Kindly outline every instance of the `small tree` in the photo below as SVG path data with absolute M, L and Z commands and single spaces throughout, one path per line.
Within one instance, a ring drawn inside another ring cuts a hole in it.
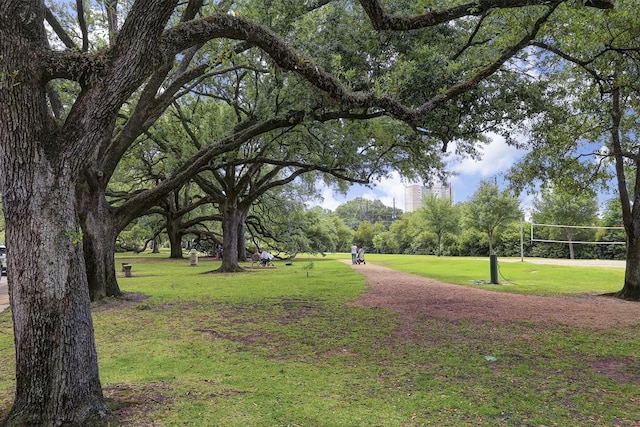
M 496 233 L 501 227 L 521 218 L 521 212 L 518 199 L 505 190 L 501 192 L 496 184 L 482 181 L 478 189 L 469 201 L 464 206 L 463 221 L 466 227 L 472 228 L 487 234 L 489 242 L 489 253 L 494 255 L 495 239 Z
M 412 245 L 412 241 L 417 232 L 413 230 L 418 228 L 414 225 L 417 221 L 417 212 L 411 212 L 405 214 L 399 219 L 392 223 L 389 228 L 389 232 L 392 233 L 394 241 L 397 242 L 398 252 L 401 253 L 409 253 Z
M 424 225 L 426 230 L 436 235 L 436 252 L 437 256 L 441 256 L 442 246 L 442 239 L 446 233 L 453 233 L 457 230 L 459 223 L 459 219 L 458 210 L 449 199 L 437 197 L 431 193 L 423 198 L 423 202 L 422 206 L 418 211 L 419 217 L 424 220 Z

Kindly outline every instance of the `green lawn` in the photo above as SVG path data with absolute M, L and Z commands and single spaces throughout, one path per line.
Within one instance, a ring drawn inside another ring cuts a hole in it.
M 555 296 L 577 294 L 598 294 L 619 291 L 624 284 L 624 269 L 613 267 L 579 267 L 559 265 L 550 265 L 521 262 L 517 259 L 502 260 L 498 258 L 498 285 L 490 285 L 490 263 L 488 258 L 440 257 L 430 256 L 386 255 L 371 254 L 366 257 L 367 261 L 382 265 L 398 270 L 436 279 L 448 283 L 474 286 L 496 291 L 537 295 Z
M 145 256 L 120 260 L 132 262 L 134 277 L 119 279 L 122 290 L 147 296 L 130 301 L 109 301 L 93 306 L 102 385 L 121 426 L 592 426 L 635 426 L 640 424 L 639 394 L 640 390 L 640 342 L 635 326 L 596 331 L 565 326 L 544 327 L 531 323 L 452 321 L 423 317 L 413 341 L 405 341 L 395 333 L 399 321 L 393 312 L 350 305 L 365 289 L 363 280 L 350 266 L 334 261 L 334 257 L 297 259 L 291 267 L 278 262 L 276 268 L 258 268 L 234 275 L 210 273 L 219 263 L 201 260 L 199 267 L 190 267 L 188 260 L 175 261 Z M 501 272 L 515 278 L 512 285 L 481 285 L 491 289 L 551 293 L 599 292 L 618 289 L 621 282 L 605 287 L 586 279 L 600 275 L 600 281 L 616 282 L 614 269 L 595 269 L 586 274 L 581 269 L 501 264 Z M 479 273 L 488 276 L 488 260 L 400 256 L 394 257 L 367 255 L 367 262 L 391 263 L 399 269 L 449 277 L 469 286 Z M 0 412 L 9 408 L 13 393 L 13 342 L 10 312 L 0 313 Z M 540 281 L 524 279 L 531 276 L 544 277 Z

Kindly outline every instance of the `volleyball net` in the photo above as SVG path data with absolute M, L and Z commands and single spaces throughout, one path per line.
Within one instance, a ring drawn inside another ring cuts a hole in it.
M 530 225 L 530 242 L 583 244 L 606 245 L 622 245 L 626 244 L 626 239 L 624 227 L 594 226 L 578 226 L 551 224 L 532 223 Z

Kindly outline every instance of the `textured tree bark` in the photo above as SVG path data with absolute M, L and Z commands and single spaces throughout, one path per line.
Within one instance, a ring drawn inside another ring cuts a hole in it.
M 238 225 L 238 231 L 237 235 L 238 241 L 237 251 L 238 261 L 247 261 L 246 250 L 246 241 L 245 237 L 246 227 L 246 222 L 247 214 L 242 212 L 241 213 L 240 223 Z
M 13 200 L 5 208 L 7 212 L 7 238 L 11 253 L 9 264 L 9 283 L 16 347 L 16 390 L 15 401 L 3 425 L 99 425 L 109 419 L 109 411 L 104 402 L 100 384 L 82 247 L 77 216 L 73 181 L 59 176 L 54 179 L 41 168 L 42 173 L 34 175 L 31 183 L 13 181 L 14 186 L 30 186 L 32 192 L 17 209 Z
M 231 206 L 223 207 L 221 205 L 221 212 L 223 215 L 222 225 L 223 231 L 223 257 L 222 262 L 217 271 L 224 272 L 230 272 L 243 271 L 238 262 L 238 244 L 240 225 L 243 219 L 242 213 L 237 209 Z
M 166 218 L 166 229 L 170 244 L 170 258 L 175 259 L 179 259 L 183 258 L 182 244 L 181 223 L 181 217 L 176 215 L 176 216 L 171 215 L 170 211 Z
M 623 288 L 615 295 L 620 298 L 630 300 L 640 300 L 640 236 L 636 235 L 627 237 L 627 247 L 626 266 L 624 284 Z
M 617 298 L 640 301 L 640 162 L 636 158 L 635 167 L 635 177 L 633 203 L 629 203 L 630 197 L 627 187 L 624 159 L 622 152 L 622 146 L 620 136 L 620 125 L 622 117 L 621 95 L 620 88 L 614 87 L 611 98 L 611 114 L 612 120 L 611 135 L 611 146 L 615 161 L 616 175 L 622 210 L 627 243 L 626 252 L 626 264 L 624 284 L 622 289 L 616 293 Z
M 571 260 L 575 259 L 575 255 L 573 243 L 572 241 L 569 241 L 568 245 L 569 247 L 569 256 Z
M 7 426 L 103 425 L 110 417 L 100 386 L 87 279 L 77 210 L 76 185 L 89 153 L 81 144 L 75 145 L 78 129 L 70 129 L 68 134 L 60 136 L 48 112 L 45 84 L 37 50 L 46 44 L 43 24 L 44 4 L 40 1 L 9 0 L 0 3 L 0 51 L 3 55 L 0 66 L 0 185 L 6 222 L 9 276 L 8 281 L 15 337 L 16 387 L 14 403 L 1 424 Z M 70 141 L 65 151 L 61 141 Z
M 160 246 L 160 242 L 158 238 L 154 238 L 152 243 L 153 247 L 152 249 L 152 253 L 157 254 L 161 252 L 159 250 Z
M 112 215 L 110 213 L 110 207 L 105 198 L 102 190 L 92 191 L 84 184 L 82 188 L 86 191 L 79 191 L 82 202 L 80 210 L 81 214 L 80 219 L 82 227 L 83 246 L 90 297 L 91 301 L 97 301 L 109 296 L 116 297 L 123 295 L 118 285 L 115 273 L 115 240 L 117 236 Z

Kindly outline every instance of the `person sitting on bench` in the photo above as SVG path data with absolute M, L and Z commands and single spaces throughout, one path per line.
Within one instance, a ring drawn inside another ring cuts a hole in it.
M 272 265 L 272 261 L 274 257 L 273 255 L 265 250 L 265 251 L 262 252 L 260 256 L 261 264 L 264 267 L 268 265 Z

